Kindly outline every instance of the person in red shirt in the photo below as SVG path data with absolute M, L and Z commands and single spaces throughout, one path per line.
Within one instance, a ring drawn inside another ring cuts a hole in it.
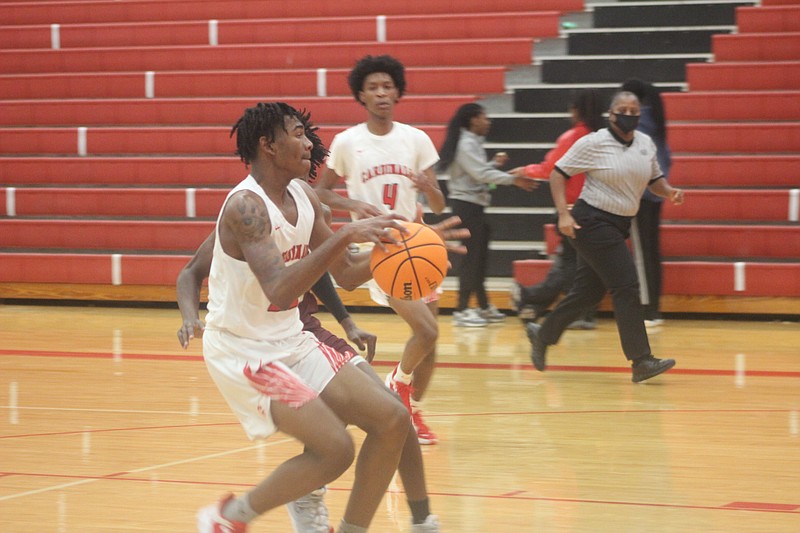
M 520 317 L 525 321 L 534 321 L 541 317 L 560 295 L 568 292 L 572 285 L 576 269 L 577 253 L 568 239 L 562 239 L 558 254 L 545 279 L 538 284 L 526 286 L 516 283 L 512 286 L 512 301 Z M 542 162 L 513 169 L 510 173 L 516 176 L 547 180 L 556 163 L 578 139 L 594 131 L 601 129 L 605 125 L 602 113 L 602 105 L 597 91 L 590 89 L 583 89 L 576 93 L 569 107 L 573 124 L 571 128 L 558 137 L 555 147 L 548 152 Z M 577 174 L 566 181 L 566 198 L 569 205 L 574 204 L 581 192 L 585 178 L 585 174 Z M 569 326 L 573 329 L 595 329 L 594 310 L 591 310 L 583 320 L 578 320 Z

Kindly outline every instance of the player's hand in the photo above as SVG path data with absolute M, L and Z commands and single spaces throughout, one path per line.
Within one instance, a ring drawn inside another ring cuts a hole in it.
M 571 214 L 568 212 L 559 215 L 558 224 L 558 229 L 561 234 L 573 239 L 575 238 L 575 230 L 579 229 L 582 227 L 576 223 Z
M 204 322 L 198 318 L 194 319 L 184 321 L 182 326 L 177 333 L 178 339 L 181 345 L 184 349 L 188 348 L 190 341 L 197 337 L 202 337 L 205 326 Z
M 684 201 L 684 193 L 682 189 L 672 188 L 670 192 L 669 197 L 672 203 L 676 205 L 681 205 Z
M 470 231 L 466 228 L 457 228 L 461 223 L 460 217 L 456 216 L 451 216 L 436 224 L 429 225 L 443 240 L 448 251 L 460 254 L 466 254 L 466 247 L 460 244 L 453 244 L 448 241 L 464 240 L 470 238 Z
M 348 209 L 354 214 L 356 219 L 360 220 L 379 216 L 384 213 L 379 208 L 371 204 L 357 200 L 353 200 Z
M 371 242 L 386 252 L 386 248 L 384 243 L 399 244 L 399 242 L 394 238 L 389 230 L 393 228 L 398 230 L 403 233 L 408 233 L 407 228 L 400 222 L 408 220 L 400 215 L 392 213 L 354 221 L 345 225 L 340 231 L 346 229 L 346 234 L 350 243 L 362 243 Z
M 366 350 L 366 360 L 371 363 L 375 356 L 376 348 L 377 336 L 358 327 L 351 317 L 346 317 L 341 323 L 349 341 L 353 343 L 363 352 Z
M 529 192 L 534 190 L 539 187 L 539 182 L 525 176 L 520 177 L 514 177 L 513 185 L 519 188 Z
M 409 177 L 417 190 L 423 193 L 431 192 L 438 189 L 438 184 L 435 175 L 432 177 L 425 173 L 414 173 Z
M 528 177 L 526 172 L 525 167 L 521 166 L 512 169 L 507 172 L 516 178 L 524 178 Z

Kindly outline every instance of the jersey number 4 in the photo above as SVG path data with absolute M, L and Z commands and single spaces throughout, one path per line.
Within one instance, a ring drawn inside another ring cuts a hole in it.
M 396 203 L 397 199 L 398 183 L 393 183 L 391 184 L 385 184 L 383 192 L 383 203 L 388 206 L 390 210 L 394 210 Z

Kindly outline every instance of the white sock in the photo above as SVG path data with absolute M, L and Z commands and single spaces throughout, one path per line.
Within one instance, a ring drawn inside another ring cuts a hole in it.
M 413 372 L 409 374 L 404 373 L 399 363 L 394 372 L 393 377 L 394 380 L 408 385 L 412 383 L 413 376 Z
M 252 509 L 249 503 L 249 499 L 247 493 L 227 503 L 221 513 L 222 517 L 228 520 L 248 523 L 260 514 Z

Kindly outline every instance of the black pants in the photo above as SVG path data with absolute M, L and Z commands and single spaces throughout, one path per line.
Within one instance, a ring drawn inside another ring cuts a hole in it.
M 616 323 L 624 354 L 630 360 L 652 354 L 644 324 L 643 308 L 640 301 L 638 278 L 632 255 L 626 243 L 630 228 L 630 218 L 614 215 L 595 208 L 580 200 L 572 208 L 572 216 L 581 228 L 576 231 L 576 237 L 572 243 L 578 252 L 576 275 L 573 287 L 568 294 L 546 318 L 540 332 L 540 339 L 547 344 L 556 344 L 567 326 L 601 301 L 607 291 L 611 292 Z
M 470 298 L 474 293 L 477 299 L 479 307 L 485 309 L 488 305 L 488 300 L 484 284 L 487 270 L 490 229 L 484 214 L 484 206 L 451 198 L 450 202 L 453 214 L 460 217 L 462 222 L 461 227 L 469 229 L 470 237 L 462 242 L 468 251 L 460 263 L 459 273 L 458 310 L 463 310 L 468 307 Z
M 545 310 L 562 294 L 568 293 L 573 284 L 577 265 L 577 253 L 569 239 L 562 236 L 561 246 L 552 266 L 543 281 L 534 285 L 523 287 L 521 291 L 521 305 L 533 305 L 539 315 Z
M 573 286 L 577 265 L 578 254 L 573 245 L 572 240 L 562 235 L 558 253 L 544 280 L 537 284 L 521 287 L 520 304 L 533 306 L 538 316 L 542 316 L 547 309 L 555 302 L 560 295 L 568 293 Z M 595 309 L 591 308 L 582 319 L 593 321 L 595 314 Z
M 646 290 L 647 300 L 643 302 L 645 319 L 652 320 L 660 317 L 660 300 L 662 281 L 662 270 L 660 248 L 660 226 L 662 203 L 644 199 L 640 203 L 640 208 L 637 214 L 636 219 L 639 236 L 639 247 L 644 269 L 644 280 L 639 281 Z

